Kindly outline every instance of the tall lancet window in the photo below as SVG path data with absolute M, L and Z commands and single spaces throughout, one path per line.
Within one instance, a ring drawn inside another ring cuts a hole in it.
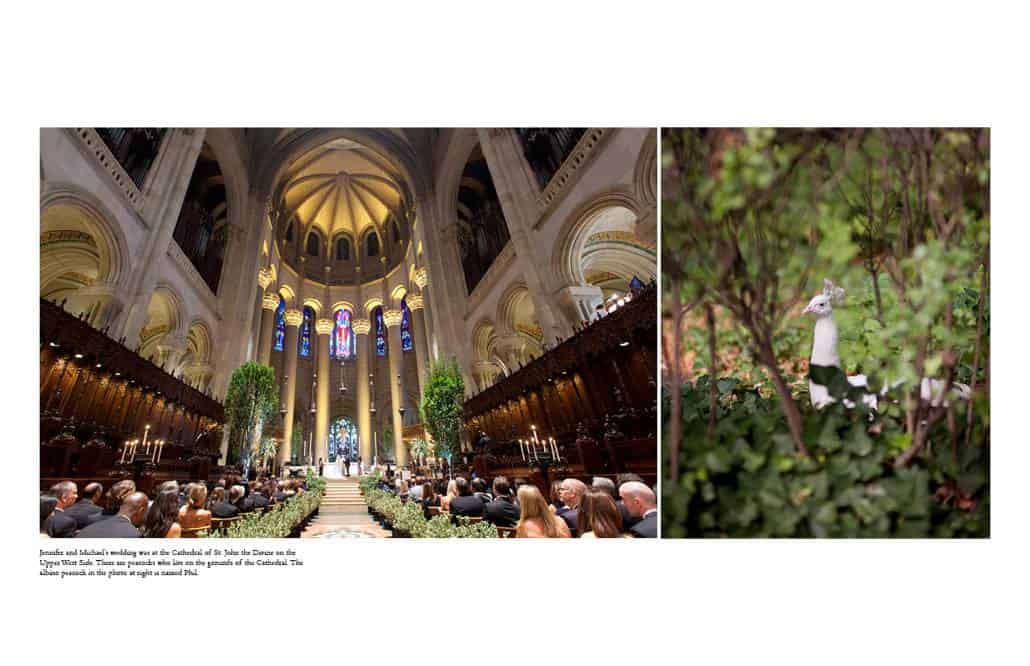
M 285 336 L 285 323 L 284 319 L 285 303 L 284 297 L 280 296 L 279 304 L 275 312 L 275 336 L 273 348 L 276 351 L 283 351 Z
M 381 307 L 377 307 L 374 312 L 375 331 L 376 339 L 376 348 L 377 356 L 381 357 L 386 356 L 387 351 L 386 332 L 386 328 Z
M 334 320 L 335 324 L 333 333 L 330 339 L 330 358 L 348 360 L 356 357 L 356 342 L 352 327 L 351 315 L 349 311 L 341 309 L 335 313 Z
M 314 316 L 314 312 L 311 307 L 305 306 L 303 310 L 303 318 L 298 343 L 298 354 L 302 357 L 310 357 L 311 351 L 311 332 Z
M 402 351 L 407 352 L 413 350 L 413 345 L 411 329 L 411 314 L 406 304 L 406 299 L 402 299 L 401 303 L 402 317 L 400 328 L 400 334 Z

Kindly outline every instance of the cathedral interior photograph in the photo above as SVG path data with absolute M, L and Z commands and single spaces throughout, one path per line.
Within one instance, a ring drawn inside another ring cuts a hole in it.
M 658 536 L 657 134 L 655 128 L 424 128 L 404 129 L 256 128 L 45 128 L 40 129 L 40 444 L 40 537 L 45 538 L 598 538 L 649 538 Z

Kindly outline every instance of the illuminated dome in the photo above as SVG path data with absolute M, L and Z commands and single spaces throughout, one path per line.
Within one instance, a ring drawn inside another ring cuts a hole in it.
M 400 174 L 386 158 L 366 146 L 347 139 L 338 139 L 311 151 L 294 162 L 281 179 L 274 193 L 273 221 L 284 259 L 297 270 L 303 264 L 303 271 L 311 279 L 330 282 L 334 284 L 353 283 L 358 266 L 363 280 L 379 277 L 385 268 L 388 272 L 401 261 L 410 235 L 411 197 Z

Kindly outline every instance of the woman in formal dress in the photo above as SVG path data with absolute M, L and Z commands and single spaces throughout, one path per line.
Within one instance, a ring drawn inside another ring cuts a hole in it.
M 616 538 L 627 536 L 622 534 L 622 520 L 617 506 L 609 493 L 601 490 L 589 489 L 582 497 L 578 508 L 577 521 L 577 527 L 581 538 Z
M 542 494 L 536 486 L 527 484 L 522 486 L 518 490 L 517 496 L 521 514 L 520 519 L 516 526 L 516 537 L 523 538 L 571 538 L 571 533 L 564 520 L 556 516 Z
M 450 509 L 451 500 L 459 494 L 456 481 L 452 479 L 448 482 L 446 494 L 441 499 L 440 501 L 441 511 L 449 511 Z
M 211 523 L 211 512 L 203 508 L 207 497 L 207 490 L 205 485 L 200 483 L 191 483 L 186 488 L 187 502 L 179 511 L 178 522 L 183 529 L 209 528 Z
M 179 511 L 178 502 L 178 493 L 174 490 L 165 490 L 160 492 L 148 510 L 144 521 L 143 536 L 150 538 L 179 538 L 181 534 L 181 527 L 177 520 Z

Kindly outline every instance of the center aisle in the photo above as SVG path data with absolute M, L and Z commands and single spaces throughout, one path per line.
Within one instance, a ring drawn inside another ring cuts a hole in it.
M 318 515 L 310 522 L 301 535 L 301 538 L 390 538 L 390 532 L 382 529 L 368 512 L 356 478 L 352 477 L 342 479 L 327 479 L 326 490 L 320 505 Z

